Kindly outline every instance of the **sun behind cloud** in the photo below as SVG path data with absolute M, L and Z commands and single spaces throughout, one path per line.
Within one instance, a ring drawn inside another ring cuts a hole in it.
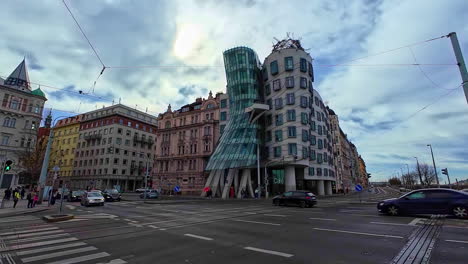
M 185 59 L 191 56 L 196 50 L 200 43 L 202 39 L 202 30 L 198 25 L 190 23 L 182 23 L 177 26 L 177 33 L 174 44 L 173 48 L 173 52 L 176 57 L 180 59 Z

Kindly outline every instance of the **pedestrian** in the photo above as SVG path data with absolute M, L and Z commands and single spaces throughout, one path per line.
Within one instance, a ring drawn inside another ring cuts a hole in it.
M 245 198 L 245 191 L 243 188 L 241 191 L 241 197 L 242 199 Z
M 213 190 L 209 189 L 207 194 L 209 199 L 212 199 L 212 191 Z
M 259 190 L 258 186 L 255 190 L 255 198 L 258 199 L 259 197 L 258 198 L 259 194 Z
M 27 208 L 32 208 L 33 206 L 33 196 L 31 192 L 29 192 L 27 196 L 27 202 L 28 200 Z
M 7 188 L 5 191 L 5 195 L 4 199 L 9 200 L 10 200 L 11 194 L 11 188 Z
M 230 188 L 230 195 L 229 193 L 230 198 L 234 198 L 235 192 L 234 188 L 232 185 Z
M 37 203 L 39 199 L 38 193 L 36 191 L 33 196 L 33 201 L 32 208 L 34 208 Z
M 25 190 L 24 185 L 21 190 L 21 194 L 20 192 L 21 196 L 21 200 L 23 200 L 25 195 Z
M 17 192 L 14 192 L 13 199 L 14 203 L 13 208 L 16 208 L 16 206 L 18 202 L 19 198 L 20 200 L 20 195 L 19 191 L 15 191 Z

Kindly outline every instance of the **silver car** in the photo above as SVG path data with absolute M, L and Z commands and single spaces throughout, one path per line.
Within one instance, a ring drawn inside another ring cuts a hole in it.
M 99 191 L 91 191 L 89 192 L 85 192 L 82 197 L 81 202 L 80 200 L 81 205 L 87 206 L 94 205 L 98 205 L 103 206 L 104 204 L 104 198 L 101 192 Z

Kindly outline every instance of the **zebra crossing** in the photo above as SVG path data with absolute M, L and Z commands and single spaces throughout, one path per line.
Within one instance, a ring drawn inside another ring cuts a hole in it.
M 61 229 L 61 228 L 51 224 L 44 224 L 42 225 L 30 226 L 5 230 L 0 230 L 0 264 L 17 264 L 21 263 L 44 264 L 68 264 L 88 262 L 101 263 L 124 264 L 128 262 L 119 258 L 113 259 L 109 253 L 101 251 L 96 247 L 88 244 L 82 241 Z

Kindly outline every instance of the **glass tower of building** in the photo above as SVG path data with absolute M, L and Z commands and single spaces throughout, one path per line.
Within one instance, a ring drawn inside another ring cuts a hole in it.
M 245 113 L 245 109 L 253 104 L 259 97 L 259 90 L 261 86 L 259 83 L 259 74 L 260 70 L 258 56 L 252 49 L 245 47 L 238 47 L 227 50 L 223 53 L 227 83 L 227 93 L 229 96 L 229 114 L 230 118 L 220 139 L 219 144 L 210 159 L 205 170 L 217 170 L 237 168 L 251 168 L 255 167 L 257 160 L 257 152 L 256 148 L 258 139 L 257 140 L 258 126 L 256 123 L 251 124 L 249 121 L 249 114 Z

